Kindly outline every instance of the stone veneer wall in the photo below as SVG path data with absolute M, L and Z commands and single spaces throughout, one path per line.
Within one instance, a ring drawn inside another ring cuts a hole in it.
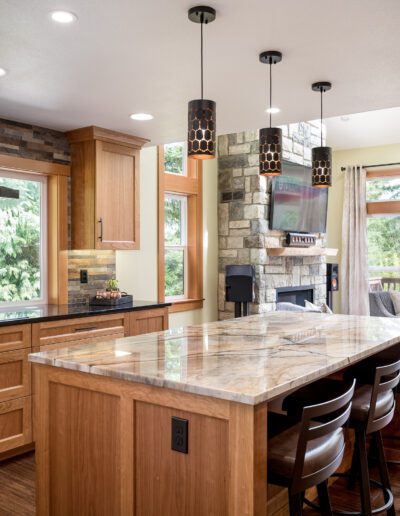
M 219 319 L 233 318 L 234 304 L 225 301 L 225 266 L 231 264 L 252 264 L 255 269 L 255 301 L 250 308 L 251 313 L 258 313 L 276 310 L 276 287 L 314 286 L 314 302 L 319 303 L 326 301 L 326 258 L 321 256 L 313 257 L 268 257 L 267 247 L 279 247 L 283 245 L 284 232 L 269 230 L 268 225 L 272 179 L 260 176 L 258 167 L 259 151 L 258 130 L 219 136 L 218 141 L 219 235 L 219 276 L 218 295 Z M 311 162 L 311 147 L 320 145 L 320 122 L 310 122 L 283 126 L 283 158 L 289 161 L 310 166 Z M 317 240 L 317 246 L 325 246 L 325 235 L 320 234 Z
M 0 119 L 0 154 L 6 154 L 26 158 L 62 164 L 71 164 L 69 145 L 64 133 L 50 129 L 4 119 Z M 88 251 L 69 251 L 68 260 L 68 303 L 76 303 L 85 302 L 98 289 L 103 287 L 105 281 L 115 276 L 115 251 L 99 251 L 92 250 Z M 71 243 L 70 232 L 71 191 L 69 184 L 68 199 L 68 234 L 69 248 Z M 88 269 L 88 284 L 80 284 L 79 269 Z

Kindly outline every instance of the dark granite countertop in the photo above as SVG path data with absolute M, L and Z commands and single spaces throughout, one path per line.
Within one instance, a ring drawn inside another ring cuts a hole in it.
M 166 307 L 171 303 L 160 303 L 152 301 L 146 301 L 136 300 L 132 303 L 116 307 L 100 306 L 91 306 L 87 304 L 63 305 L 42 305 L 0 309 L 0 327 L 9 325 L 50 321 L 57 320 L 68 319 L 76 317 L 85 317 L 123 312 L 127 312 Z

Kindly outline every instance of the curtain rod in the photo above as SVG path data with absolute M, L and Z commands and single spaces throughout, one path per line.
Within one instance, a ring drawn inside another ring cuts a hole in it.
M 365 166 L 363 164 L 362 168 L 367 168 L 382 167 L 391 166 L 400 165 L 400 162 L 395 162 L 395 163 L 377 164 L 373 165 L 369 165 Z M 341 172 L 346 171 L 347 167 L 341 167 Z

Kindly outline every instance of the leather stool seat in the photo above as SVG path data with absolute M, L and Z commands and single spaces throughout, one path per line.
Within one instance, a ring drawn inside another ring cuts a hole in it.
M 274 477 L 280 477 L 282 482 L 285 478 L 289 482 L 293 476 L 297 447 L 301 427 L 300 423 L 279 434 L 270 440 L 268 446 L 268 474 Z M 307 476 L 316 472 L 333 462 L 338 456 L 343 455 L 345 443 L 343 429 L 339 428 L 330 434 L 313 440 L 309 441 L 304 459 L 303 474 Z M 312 423 L 312 428 L 318 426 L 318 423 Z
M 359 423 L 365 424 L 368 418 L 371 402 L 372 391 L 373 387 L 370 385 L 363 385 L 355 391 L 352 404 L 352 408 L 350 418 L 350 426 Z M 378 394 L 375 409 L 375 418 L 378 419 L 389 413 L 394 403 L 394 395 L 392 390 L 385 391 Z

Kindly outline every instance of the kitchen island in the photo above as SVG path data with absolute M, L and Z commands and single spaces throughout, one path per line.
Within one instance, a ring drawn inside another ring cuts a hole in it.
M 37 467 L 37 498 L 39 515 L 90 514 L 135 515 L 225 515 L 234 516 L 267 514 L 267 410 L 294 389 L 343 370 L 350 365 L 400 343 L 400 320 L 310 313 L 275 312 L 111 341 L 94 345 L 61 349 L 31 355 L 35 373 L 35 428 Z

